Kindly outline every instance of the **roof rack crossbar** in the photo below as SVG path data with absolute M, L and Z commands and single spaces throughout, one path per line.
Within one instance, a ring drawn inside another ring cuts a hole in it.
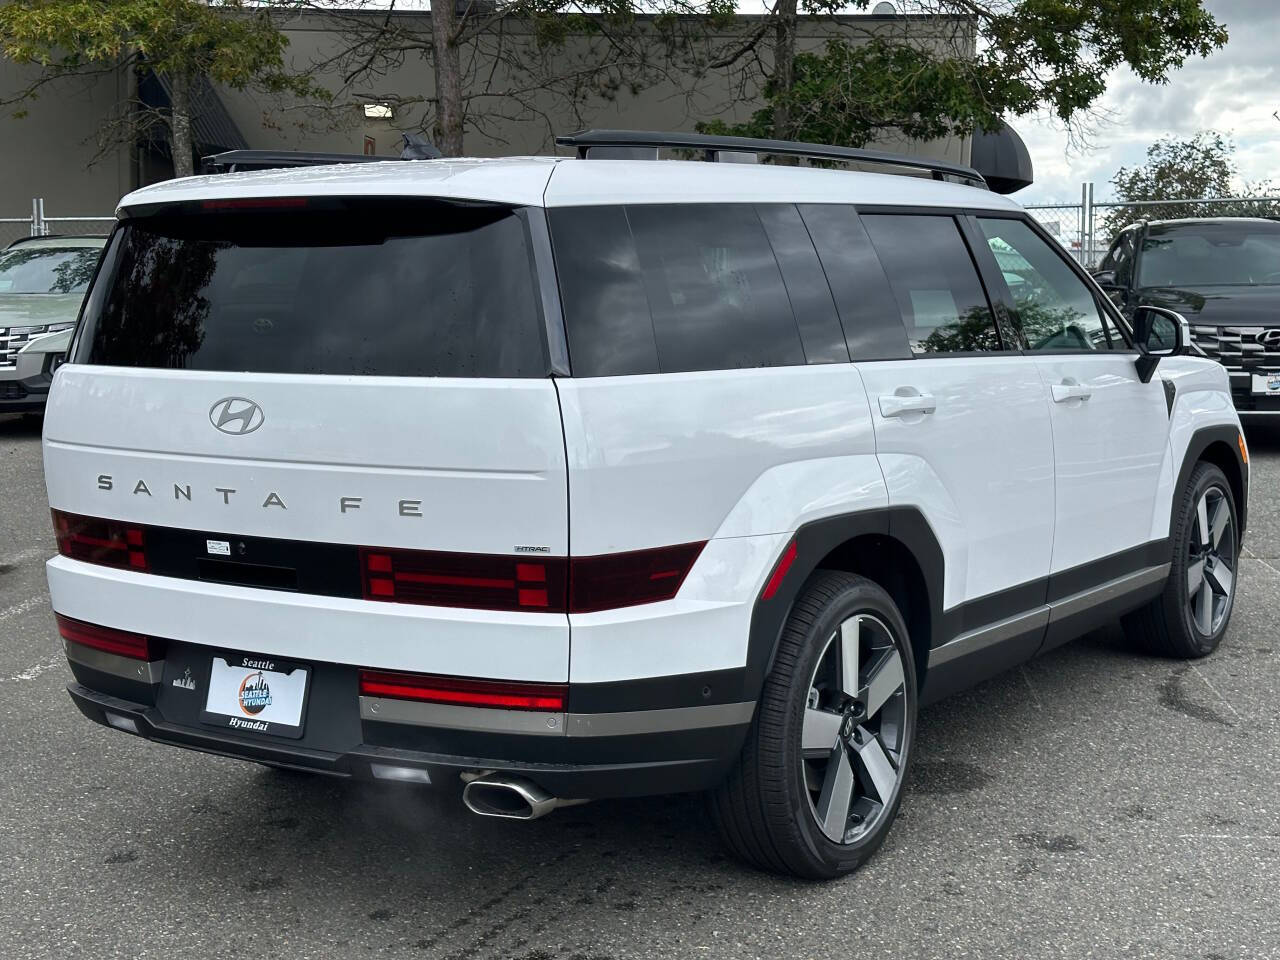
M 363 163 L 399 160 L 399 157 L 303 151 L 279 151 L 242 149 L 221 152 L 203 157 L 204 172 L 212 173 L 223 172 L 235 172 L 240 169 L 258 169 L 300 167 L 349 163 Z
M 935 179 L 953 176 L 986 187 L 985 179 L 971 167 L 931 158 L 864 149 L 800 142 L 676 132 L 670 133 L 623 130 L 593 130 L 555 137 L 557 145 L 576 148 L 578 159 L 587 159 L 590 149 L 598 147 L 642 147 L 701 150 L 714 160 L 719 152 L 767 154 L 890 166 L 930 171 Z

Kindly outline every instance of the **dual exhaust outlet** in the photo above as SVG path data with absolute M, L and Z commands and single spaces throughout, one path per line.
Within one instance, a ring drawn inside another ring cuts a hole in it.
M 535 784 L 523 778 L 496 774 L 484 774 L 469 780 L 463 790 L 463 803 L 472 813 L 483 816 L 522 820 L 537 819 L 560 807 L 578 805 L 588 801 L 580 799 L 564 799 L 553 796 Z

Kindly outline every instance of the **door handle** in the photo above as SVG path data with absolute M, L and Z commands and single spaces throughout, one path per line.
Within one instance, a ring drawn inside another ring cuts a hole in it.
M 1086 401 L 1092 396 L 1091 388 L 1078 382 L 1072 378 L 1065 378 L 1061 383 L 1051 385 L 1052 400 L 1057 403 L 1062 403 L 1073 399 L 1077 400 Z
M 882 395 L 878 397 L 878 403 L 882 416 L 886 418 L 900 417 L 911 413 L 932 414 L 936 409 L 936 402 L 933 395 L 916 393 L 902 394 Z

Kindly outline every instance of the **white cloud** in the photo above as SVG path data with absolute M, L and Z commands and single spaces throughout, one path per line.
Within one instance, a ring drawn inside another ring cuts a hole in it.
M 1094 181 L 1096 201 L 1111 198 L 1110 179 L 1120 166 L 1142 163 L 1147 146 L 1164 136 L 1189 137 L 1202 130 L 1213 129 L 1228 134 L 1237 146 L 1236 159 L 1243 179 L 1251 182 L 1270 179 L 1280 187 L 1280 120 L 1273 114 L 1280 109 L 1280 61 L 1275 50 L 1280 33 L 1280 4 L 1250 0 L 1207 0 L 1206 5 L 1226 26 L 1231 36 L 1227 46 L 1207 59 L 1189 61 L 1162 86 L 1144 84 L 1125 68 L 1112 74 L 1107 92 L 1098 104 L 1098 118 L 1085 146 L 1072 146 L 1064 129 L 1046 117 L 1025 117 L 1013 122 L 1031 152 L 1037 183 L 1016 195 L 1020 203 L 1036 203 L 1078 200 L 1082 181 Z

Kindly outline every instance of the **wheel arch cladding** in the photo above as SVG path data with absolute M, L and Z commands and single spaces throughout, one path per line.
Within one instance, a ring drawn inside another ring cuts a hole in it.
M 757 697 L 772 666 L 781 633 L 794 603 L 815 571 L 822 569 L 840 570 L 866 577 L 887 591 L 907 622 L 916 667 L 918 687 L 924 683 L 929 651 L 938 642 L 934 634 L 940 628 L 944 562 L 941 548 L 923 515 L 913 507 L 875 509 L 817 520 L 800 527 L 795 534 L 796 557 L 777 592 L 769 599 L 757 598 L 752 614 L 745 685 L 747 697 Z
M 1175 491 L 1184 489 L 1192 471 L 1198 462 L 1209 462 L 1223 471 L 1230 485 L 1237 511 L 1237 521 L 1242 540 L 1246 525 L 1248 482 L 1248 468 L 1242 461 L 1239 451 L 1240 428 L 1228 425 L 1219 425 L 1201 428 L 1192 435 L 1182 462 Z

